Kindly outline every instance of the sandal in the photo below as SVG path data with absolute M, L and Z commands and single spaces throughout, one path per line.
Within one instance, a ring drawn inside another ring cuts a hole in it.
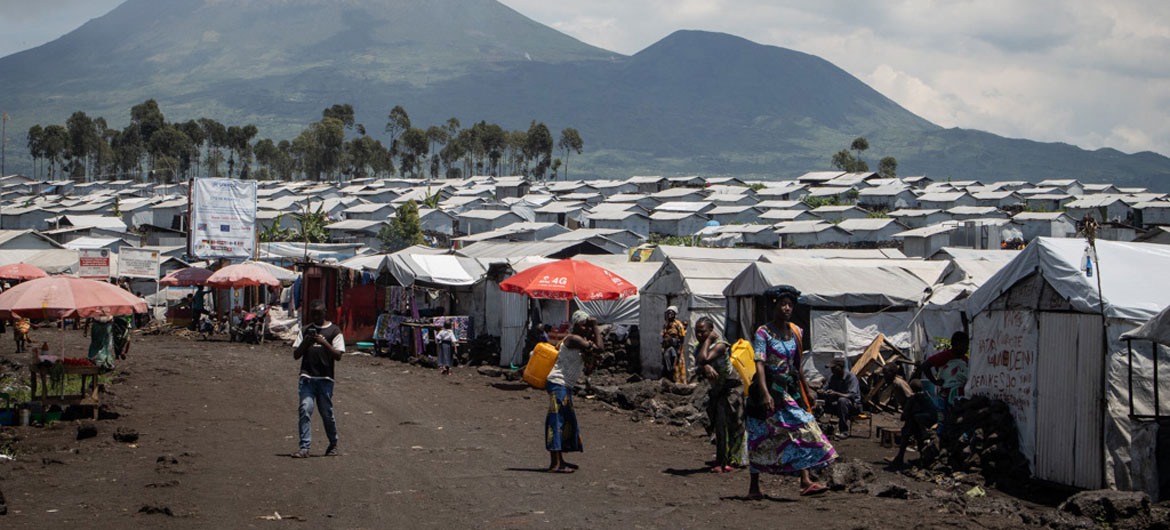
M 758 501 L 763 500 L 767 497 L 761 493 L 749 493 L 745 498 L 746 500 L 751 501 Z
M 548 469 L 548 472 L 553 473 L 558 473 L 567 474 L 574 473 L 575 469 L 570 467 L 564 466 L 560 466 L 562 467 L 552 468 Z
M 808 487 L 801 491 L 800 496 L 811 496 L 820 494 L 829 490 L 826 486 L 816 483 L 812 483 Z
M 293 458 L 308 458 L 310 455 L 308 449 L 300 449 L 290 455 Z
M 328 457 L 339 456 L 339 452 L 336 444 L 331 444 L 323 455 Z

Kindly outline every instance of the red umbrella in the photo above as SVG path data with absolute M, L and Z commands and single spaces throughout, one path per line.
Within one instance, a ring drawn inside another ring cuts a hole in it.
M 204 285 L 208 278 L 212 275 L 212 271 L 206 269 L 193 267 L 189 267 L 173 271 L 158 281 L 161 286 L 172 287 L 187 287 Z
M 42 278 L 50 276 L 40 268 L 22 263 L 13 263 L 4 266 L 0 266 L 0 279 L 19 280 L 21 281 Z
M 508 278 L 500 283 L 500 289 L 509 292 L 525 294 L 533 298 L 569 300 L 575 298 L 582 301 L 603 300 L 614 300 L 635 295 L 638 291 L 635 286 L 611 271 L 584 261 L 565 259 L 532 267 Z
M 252 264 L 238 264 L 224 267 L 208 277 L 204 284 L 211 287 L 222 288 L 235 288 L 264 285 L 277 287 L 281 285 L 280 281 L 262 267 Z
M 45 318 L 88 317 L 122 315 L 147 311 L 147 305 L 144 300 L 113 284 L 70 276 L 55 276 L 24 282 L 0 294 L 0 318 L 26 317 L 33 318 Z

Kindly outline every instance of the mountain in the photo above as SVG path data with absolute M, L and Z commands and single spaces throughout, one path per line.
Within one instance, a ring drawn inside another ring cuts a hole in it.
M 636 174 L 708 174 L 789 177 L 807 170 L 827 168 L 830 155 L 859 135 L 869 138 L 871 166 L 882 156 L 896 156 L 901 174 L 1034 180 L 1062 177 L 1170 189 L 1170 158 L 1153 153 L 1124 154 L 1108 148 L 1090 152 L 1070 145 L 1005 138 L 977 130 L 944 129 L 909 112 L 836 66 L 815 56 L 718 33 L 681 30 L 629 57 L 590 46 L 531 20 L 493 0 L 132 0 L 51 43 L 0 59 L 0 106 L 13 115 L 12 131 L 22 132 L 35 123 L 62 123 L 75 109 L 106 118 L 115 127 L 126 123 L 130 106 L 154 97 L 171 121 L 209 116 L 227 123 L 255 123 L 267 137 L 292 137 L 333 103 L 351 103 L 370 132 L 380 131 L 390 108 L 402 104 L 416 125 L 440 124 L 453 115 L 466 124 L 486 119 L 510 129 L 526 129 L 531 120 L 543 121 L 555 132 L 564 127 L 577 127 L 585 141 L 586 153 L 571 160 L 574 174 L 620 177 Z M 11 135 L 16 148 L 23 145 L 22 134 Z

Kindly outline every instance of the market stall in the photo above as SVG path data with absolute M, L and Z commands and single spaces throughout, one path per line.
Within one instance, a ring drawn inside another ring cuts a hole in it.
M 102 318 L 115 317 L 148 311 L 145 301 L 118 287 L 109 283 L 66 276 L 56 276 L 27 281 L 0 294 L 0 319 L 30 319 L 61 320 L 67 318 Z M 39 401 L 43 410 L 49 406 L 91 406 L 95 419 L 100 401 L 96 377 L 108 367 L 89 359 L 69 358 L 65 351 L 62 328 L 62 339 L 58 354 L 51 355 L 46 343 L 41 350 L 32 350 L 29 365 L 33 401 Z M 72 377 L 80 378 L 80 394 L 64 395 L 65 382 Z M 60 382 L 61 394 L 49 394 L 49 380 Z

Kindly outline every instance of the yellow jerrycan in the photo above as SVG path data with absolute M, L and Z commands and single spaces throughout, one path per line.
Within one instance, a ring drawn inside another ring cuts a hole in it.
M 543 342 L 536 345 L 523 374 L 523 380 L 535 388 L 542 389 L 546 388 L 546 381 L 557 360 L 558 354 L 558 349 L 551 344 Z

